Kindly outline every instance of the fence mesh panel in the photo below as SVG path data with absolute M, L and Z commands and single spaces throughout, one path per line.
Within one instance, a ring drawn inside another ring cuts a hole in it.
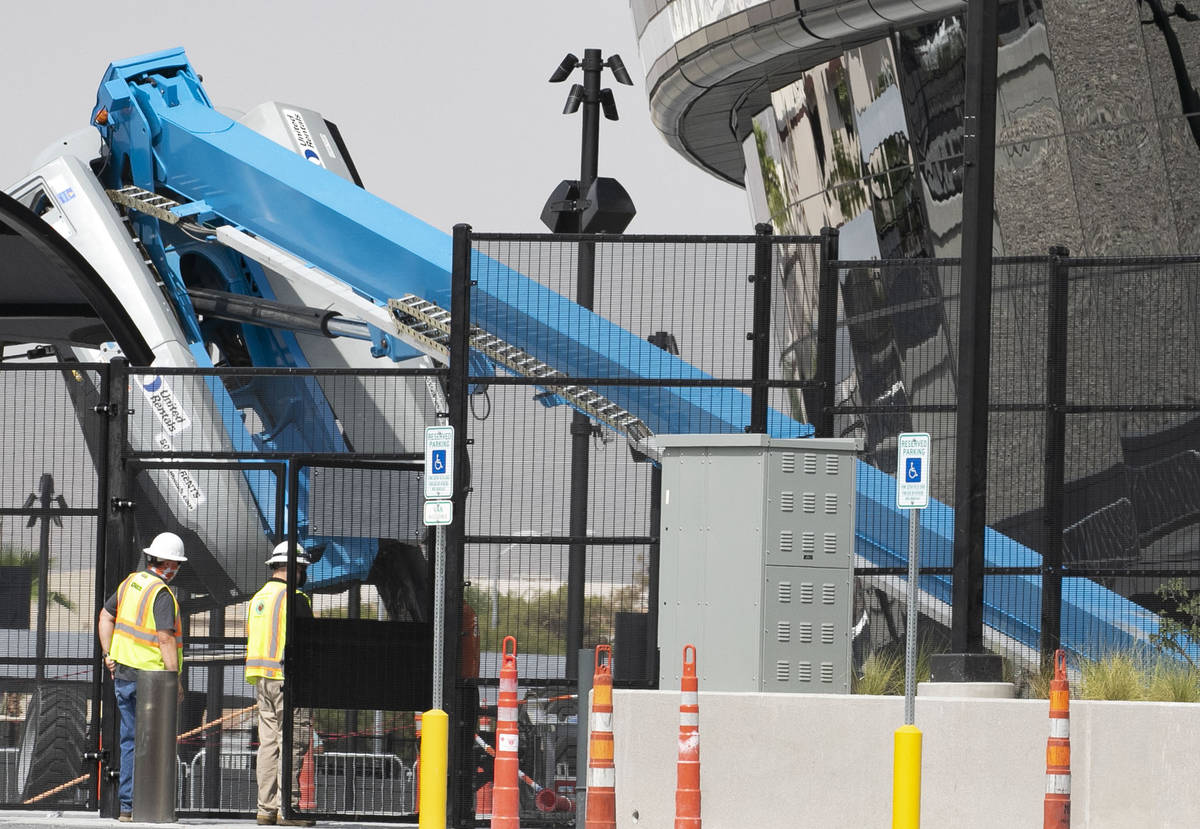
M 0 450 L 8 461 L 0 481 L 0 692 L 0 802 L 12 806 L 86 768 L 43 774 L 69 745 L 91 745 L 95 730 L 95 617 L 103 598 L 97 567 L 110 566 L 110 585 L 139 565 L 139 551 L 161 529 L 183 534 L 190 558 L 175 585 L 186 620 L 184 728 L 180 749 L 181 810 L 250 812 L 257 741 L 253 690 L 243 679 L 247 602 L 268 576 L 262 561 L 287 530 L 289 465 L 298 465 L 297 525 L 302 536 L 327 548 L 309 574 L 320 618 L 382 625 L 429 624 L 432 602 L 431 534 L 420 521 L 423 431 L 438 411 L 425 382 L 447 372 L 394 370 L 132 369 L 126 395 L 131 542 L 106 562 L 98 550 L 107 522 L 122 514 L 105 503 L 106 378 L 111 366 L 4 363 L 0 370 Z M 771 415 L 817 424 L 826 413 L 818 334 L 823 285 L 836 285 L 838 314 L 832 363 L 833 435 L 861 438 L 853 648 L 857 672 L 875 651 L 900 653 L 906 623 L 907 517 L 893 508 L 897 434 L 915 430 L 932 434 L 932 507 L 922 515 L 920 607 L 925 652 L 947 648 L 952 596 L 960 264 L 950 260 L 832 262 L 836 280 L 823 280 L 820 240 L 796 237 L 543 237 L 482 235 L 472 239 L 472 322 L 518 332 L 521 343 L 575 349 L 573 335 L 602 324 L 601 347 L 586 357 L 543 350 L 541 356 L 641 418 L 649 433 L 744 432 L 752 425 L 754 389 L 766 388 Z M 1037 670 L 1046 615 L 1043 588 L 1061 582 L 1061 642 L 1080 656 L 1096 657 L 1113 648 L 1148 647 L 1161 613 L 1180 618 L 1179 605 L 1200 586 L 1200 268 L 1196 258 L 1083 260 L 1063 256 L 995 260 L 991 325 L 985 646 L 1005 656 L 1014 678 Z M 480 659 L 449 692 L 464 720 L 460 758 L 472 785 L 465 811 L 485 817 L 501 639 L 517 636 L 522 700 L 522 767 L 538 785 L 566 790 L 573 779 L 578 710 L 568 644 L 572 548 L 584 547 L 582 647 L 615 643 L 617 682 L 653 685 L 658 528 L 654 525 L 655 471 L 618 430 L 592 422 L 587 433 L 587 530 L 582 539 L 572 534 L 572 408 L 556 385 L 473 361 L 468 372 L 470 489 L 463 518 L 463 591 L 479 628 Z M 411 813 L 415 803 L 416 705 L 376 703 L 316 710 L 315 812 L 384 817 Z M 513 270 L 568 300 L 593 253 L 596 319 L 581 314 L 549 322 L 553 299 L 531 289 L 524 306 L 494 299 Z M 770 250 L 769 346 L 756 355 L 763 297 L 755 297 L 764 246 Z M 651 381 L 633 379 L 647 341 L 691 365 L 667 361 Z M 88 784 L 67 787 L 44 802 L 62 808 L 88 804 Z M 1064 471 L 1059 514 L 1046 473 L 1060 459 Z M 371 684 L 380 667 L 363 660 L 344 680 Z M 529 788 L 522 800 L 529 821 L 556 819 L 536 812 Z M 1059 284 L 1066 284 L 1065 314 L 1052 315 Z M 68 712 L 49 730 L 38 725 L 58 711 Z M 1057 359 L 1064 382 L 1050 382 Z

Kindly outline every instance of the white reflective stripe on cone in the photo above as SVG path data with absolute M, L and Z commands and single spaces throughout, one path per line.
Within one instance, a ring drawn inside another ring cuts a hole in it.
M 1046 794 L 1064 794 L 1069 795 L 1071 791 L 1071 785 L 1070 774 L 1056 774 L 1048 773 L 1046 777 Z
M 598 788 L 615 788 L 615 768 L 611 767 L 603 768 L 589 767 L 587 775 L 587 780 L 589 789 Z M 595 792 L 589 792 L 589 796 L 593 796 Z
M 1056 738 L 1069 739 L 1069 719 L 1063 718 L 1051 718 L 1050 737 Z

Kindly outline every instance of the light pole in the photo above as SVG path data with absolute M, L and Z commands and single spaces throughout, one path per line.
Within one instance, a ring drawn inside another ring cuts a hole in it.
M 604 60 L 600 49 L 586 49 L 582 60 L 569 52 L 548 79 L 553 83 L 564 82 L 576 68 L 582 68 L 584 84 L 572 84 L 562 114 L 571 114 L 583 108 L 580 176 L 578 180 L 565 180 L 558 185 L 547 200 L 540 219 L 555 233 L 622 233 L 637 212 L 624 188 L 615 179 L 598 177 L 599 113 L 609 120 L 619 120 L 612 90 L 600 88 L 603 68 L 609 68 L 618 84 L 633 85 L 619 54 Z M 569 546 L 566 672 L 568 680 L 577 678 L 578 664 L 573 657 L 583 646 L 589 463 L 590 438 L 593 432 L 592 423 L 586 415 L 577 411 L 573 414 L 570 431 L 572 437 Z M 595 242 L 580 240 L 578 248 L 576 302 L 590 311 L 594 298 Z
M 491 627 L 494 631 L 498 626 L 498 584 L 501 560 L 511 549 L 522 542 L 513 541 L 509 543 L 502 548 L 497 555 L 493 570 L 494 576 L 491 580 L 490 598 L 491 602 Z M 529 537 L 535 535 L 534 530 L 522 529 L 515 534 L 521 537 Z

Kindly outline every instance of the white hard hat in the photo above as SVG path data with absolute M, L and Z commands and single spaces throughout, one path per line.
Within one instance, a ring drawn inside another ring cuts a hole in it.
M 286 540 L 277 544 L 273 549 L 271 556 L 266 560 L 265 564 L 269 566 L 275 566 L 287 564 L 288 558 L 289 544 Z M 298 545 L 295 545 L 296 557 L 296 564 L 303 566 L 307 566 L 312 563 L 306 550 Z
M 183 541 L 179 536 L 171 532 L 165 532 L 157 535 L 148 548 L 144 548 L 143 552 L 148 556 L 161 560 L 187 562 Z

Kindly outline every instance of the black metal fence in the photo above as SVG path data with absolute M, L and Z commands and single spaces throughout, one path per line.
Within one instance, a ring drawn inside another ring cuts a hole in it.
M 522 694 L 522 768 L 543 786 L 570 789 L 578 771 L 577 650 L 610 641 L 617 684 L 651 688 L 657 683 L 658 471 L 647 459 L 646 438 L 664 432 L 767 431 L 808 423 L 818 435 L 860 437 L 855 663 L 903 641 L 906 522 L 890 504 L 898 433 L 923 430 L 933 437 L 932 506 L 922 517 L 921 613 L 930 648 L 943 646 L 951 608 L 959 263 L 951 260 L 838 261 L 835 232 L 812 238 L 477 235 L 461 227 L 456 234 L 450 368 L 411 370 L 124 369 L 121 364 L 2 363 L 0 370 L 2 556 L 0 801 L 10 806 L 71 782 L 39 803 L 76 808 L 96 804 L 95 753 L 116 740 L 93 629 L 99 607 L 156 532 L 169 528 L 184 535 L 191 559 L 177 584 L 187 624 L 187 736 L 180 745 L 181 811 L 224 814 L 253 810 L 254 697 L 241 675 L 246 602 L 266 577 L 262 563 L 273 541 L 289 533 L 327 544 L 326 558 L 312 573 L 323 628 L 305 633 L 313 681 L 296 687 L 294 704 L 318 709 L 313 811 L 393 818 L 415 809 L 416 712 L 429 705 L 434 545 L 419 517 L 422 428 L 444 413 L 456 427 L 461 472 L 447 545 L 445 705 L 452 713 L 453 818 L 466 823 L 488 814 L 488 744 L 502 636 L 517 636 Z M 1086 657 L 1142 643 L 1172 606 L 1157 591 L 1174 578 L 1200 588 L 1200 258 L 1083 260 L 1058 252 L 994 263 L 984 641 L 1018 670 L 1036 670 L 1045 652 L 1061 644 Z M 590 270 L 601 335 L 573 336 L 597 321 L 556 304 L 575 295 L 581 268 Z M 545 287 L 511 301 L 504 292 L 513 271 Z M 479 625 L 479 669 L 459 635 L 472 623 Z M 569 822 L 568 814 L 536 813 L 529 790 L 527 822 Z M 445 390 L 447 404 L 430 397 L 427 381 Z M 497 373 L 468 352 L 509 367 Z M 340 698 L 332 683 L 362 692 Z M 385 663 L 414 669 L 385 675 Z

